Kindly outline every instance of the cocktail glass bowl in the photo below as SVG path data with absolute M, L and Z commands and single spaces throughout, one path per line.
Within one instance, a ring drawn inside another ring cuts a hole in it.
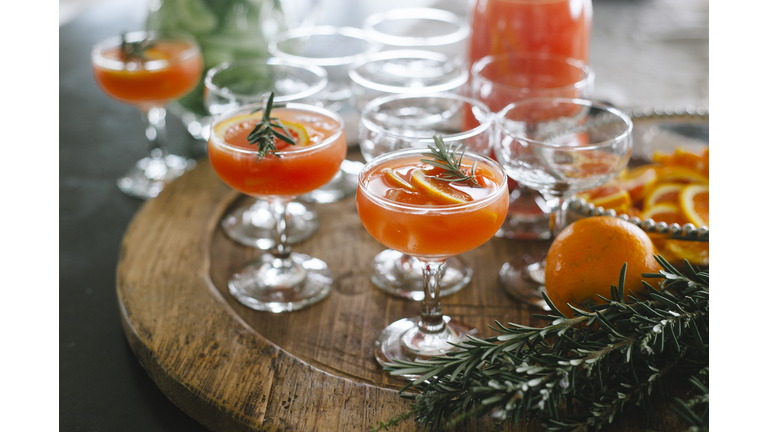
M 551 238 L 555 238 L 566 225 L 565 217 L 568 203 L 576 193 L 597 187 L 615 177 L 628 163 L 631 153 L 632 122 L 628 116 L 616 109 L 597 102 L 580 99 L 552 98 L 533 98 L 510 104 L 497 115 L 495 154 L 509 176 L 520 184 L 540 192 L 551 207 Z M 521 301 L 547 309 L 541 294 L 544 290 L 545 257 L 528 257 L 506 263 L 500 273 L 500 283 L 507 292 Z
M 255 103 L 261 104 L 265 96 L 271 92 L 275 93 L 274 102 L 278 104 L 293 102 L 313 103 L 312 97 L 322 90 L 327 85 L 327 74 L 324 69 L 318 66 L 293 64 L 283 59 L 275 58 L 260 58 L 221 64 L 209 70 L 205 78 L 205 105 L 210 114 L 215 117 L 244 105 Z M 265 250 L 274 247 L 274 232 L 275 220 L 266 201 L 258 199 L 252 204 L 240 206 L 228 213 L 221 221 L 224 232 L 231 238 L 241 244 Z M 289 235 L 287 240 L 289 244 L 296 244 L 309 238 L 319 227 L 316 213 L 299 202 L 292 202 L 288 205 L 286 217 Z

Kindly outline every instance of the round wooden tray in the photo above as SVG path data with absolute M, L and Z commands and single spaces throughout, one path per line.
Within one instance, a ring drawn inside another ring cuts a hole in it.
M 419 314 L 420 303 L 393 298 L 374 287 L 368 278 L 370 261 L 384 248 L 366 232 L 356 215 L 354 197 L 316 207 L 321 227 L 307 242 L 294 246 L 294 250 L 327 261 L 335 279 L 332 293 L 323 301 L 302 311 L 280 314 L 253 311 L 237 302 L 228 292 L 225 284 L 231 274 L 261 252 L 231 242 L 218 226 L 225 210 L 246 200 L 219 180 L 207 161 L 200 161 L 196 169 L 180 178 L 139 210 L 124 236 L 118 269 L 117 290 L 124 329 L 135 355 L 163 392 L 178 406 L 202 424 L 214 431 L 264 430 L 363 431 L 407 410 L 410 403 L 397 397 L 396 392 L 405 382 L 387 375 L 373 358 L 373 344 L 379 333 L 389 322 Z M 546 251 L 547 242 L 525 242 L 494 238 L 483 246 L 463 256 L 474 269 L 473 283 L 458 293 L 443 299 L 443 312 L 477 328 L 483 338 L 493 334 L 486 326 L 495 320 L 542 326 L 543 322 L 531 322 L 530 314 L 538 311 L 511 299 L 497 286 L 498 271 L 507 259 Z M 489 430 L 492 424 L 489 420 L 470 423 L 471 430 Z M 519 425 L 513 430 L 540 430 L 537 424 Z M 410 420 L 396 430 L 417 430 Z M 359 152 L 349 158 L 360 160 Z

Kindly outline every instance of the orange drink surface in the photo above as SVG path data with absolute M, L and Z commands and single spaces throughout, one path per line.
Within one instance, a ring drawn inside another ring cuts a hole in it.
M 573 58 L 588 63 L 589 48 L 592 14 L 591 0 L 475 0 L 471 20 L 472 33 L 469 49 L 470 64 L 488 55 L 515 53 L 544 53 Z
M 256 106 L 246 106 L 217 120 L 213 125 L 208 145 L 208 154 L 211 165 L 222 180 L 231 187 L 245 194 L 256 197 L 278 196 L 283 197 L 295 197 L 312 191 L 329 182 L 337 172 L 346 155 L 347 148 L 342 119 L 328 111 L 309 106 L 295 104 L 286 108 L 273 108 L 271 117 L 277 117 L 287 128 L 297 144 L 291 145 L 278 139 L 275 144 L 278 153 L 267 154 L 259 161 L 257 144 L 249 144 L 247 136 L 262 119 L 262 111 L 251 113 Z
M 156 40 L 153 46 L 145 51 L 145 61 L 135 60 L 126 61 L 123 57 L 119 45 L 111 47 L 104 47 L 93 54 L 92 61 L 94 75 L 98 84 L 107 95 L 122 102 L 145 108 L 164 106 L 168 101 L 179 98 L 192 90 L 200 79 L 203 69 L 203 63 L 200 50 L 192 41 L 183 40 Z
M 445 258 L 463 253 L 480 246 L 492 237 L 500 227 L 505 219 L 508 206 L 508 194 L 505 174 L 493 160 L 484 156 L 466 153 L 462 162 L 463 171 L 470 172 L 473 162 L 478 161 L 475 174 L 480 186 L 473 186 L 466 182 L 445 182 L 429 178 L 439 174 L 443 171 L 419 160 L 428 158 L 420 154 L 426 149 L 411 149 L 386 154 L 370 162 L 360 174 L 357 195 L 357 210 L 364 227 L 378 241 L 391 249 L 420 258 Z

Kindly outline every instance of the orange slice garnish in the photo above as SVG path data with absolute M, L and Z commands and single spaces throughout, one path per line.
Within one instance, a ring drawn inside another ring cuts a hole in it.
M 708 185 L 692 184 L 684 187 L 680 193 L 680 207 L 683 213 L 691 223 L 698 227 L 705 226 L 709 226 L 709 190 Z
M 387 180 L 389 181 L 395 186 L 399 188 L 405 189 L 411 192 L 416 192 L 417 189 L 400 176 L 397 172 L 389 168 L 385 168 L 384 173 Z
M 448 205 L 463 204 L 472 200 L 472 197 L 468 194 L 450 187 L 447 182 L 445 182 L 431 178 L 422 170 L 415 170 L 412 174 L 411 181 L 413 185 L 418 191 L 440 204 Z
M 676 223 L 680 225 L 687 223 L 687 219 L 680 211 L 677 205 L 669 203 L 661 203 L 653 206 L 641 213 L 641 219 L 652 219 L 656 222 L 664 222 L 668 224 Z
M 647 210 L 658 204 L 665 203 L 677 205 L 679 201 L 679 195 L 683 185 L 674 183 L 664 183 L 662 184 L 657 184 L 653 186 L 648 194 L 645 198 L 643 204 L 643 208 Z
M 310 145 L 310 137 L 305 127 L 299 123 L 287 121 L 281 121 L 281 123 L 287 130 L 296 143 L 296 147 L 304 147 Z M 290 144 L 277 137 L 275 141 L 275 146 L 277 150 L 281 150 L 289 146 Z M 284 134 L 283 130 L 279 128 L 273 128 L 279 133 Z

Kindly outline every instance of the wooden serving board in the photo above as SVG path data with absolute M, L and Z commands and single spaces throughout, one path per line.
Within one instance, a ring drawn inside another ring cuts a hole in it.
M 373 358 L 373 342 L 388 322 L 419 315 L 420 303 L 394 298 L 375 288 L 368 278 L 370 262 L 384 248 L 366 232 L 356 215 L 354 197 L 316 207 L 321 227 L 310 239 L 293 249 L 328 262 L 335 281 L 332 293 L 324 301 L 298 312 L 276 314 L 254 311 L 240 304 L 228 292 L 226 283 L 230 275 L 261 252 L 235 243 L 225 236 L 218 223 L 228 208 L 247 200 L 220 181 L 207 161 L 200 161 L 196 169 L 180 178 L 139 210 L 124 236 L 118 269 L 117 291 L 125 333 L 137 358 L 160 388 L 181 409 L 213 431 L 362 431 L 408 410 L 409 403 L 395 394 L 405 382 L 387 375 Z M 496 284 L 501 265 L 510 258 L 546 251 L 547 242 L 523 242 L 495 238 L 464 256 L 475 271 L 472 283 L 458 293 L 443 299 L 443 312 L 477 328 L 484 338 L 493 334 L 486 326 L 495 320 L 543 326 L 544 322 L 532 322 L 530 315 L 539 311 L 510 299 Z M 468 424 L 470 430 L 490 430 L 490 420 Z M 673 430 L 666 417 L 655 423 L 656 430 Z M 534 423 L 505 430 L 540 430 Z M 396 430 L 417 430 L 410 420 Z M 361 160 L 359 152 L 348 155 L 350 159 Z M 633 430 L 628 424 L 618 430 Z

